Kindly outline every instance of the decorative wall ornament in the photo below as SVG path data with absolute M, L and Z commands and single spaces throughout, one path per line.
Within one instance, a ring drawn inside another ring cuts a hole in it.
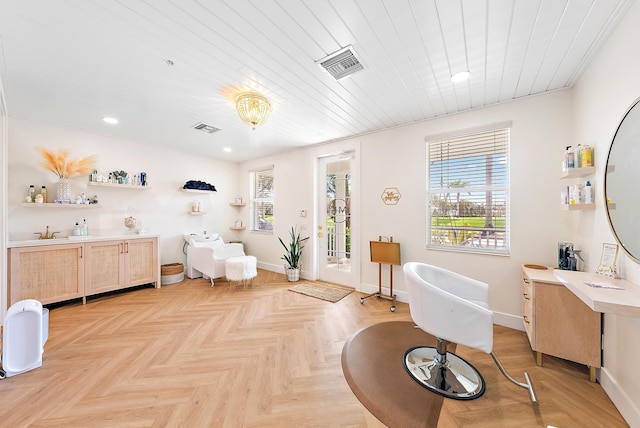
M 401 195 L 398 189 L 394 187 L 388 187 L 390 188 L 385 188 L 381 196 L 381 198 L 386 205 L 396 205 L 400 199 Z

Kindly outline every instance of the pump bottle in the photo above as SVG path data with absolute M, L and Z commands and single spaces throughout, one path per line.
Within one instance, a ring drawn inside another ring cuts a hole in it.
M 586 183 L 584 189 L 584 203 L 587 204 L 592 204 L 593 202 L 593 190 L 590 181 L 586 181 Z

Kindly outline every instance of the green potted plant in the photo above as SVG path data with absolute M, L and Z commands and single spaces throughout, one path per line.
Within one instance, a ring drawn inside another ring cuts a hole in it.
M 310 237 L 300 238 L 300 235 L 294 227 L 292 227 L 290 233 L 290 240 L 288 246 L 280 237 L 278 238 L 286 253 L 280 258 L 288 262 L 285 266 L 285 271 L 287 275 L 288 281 L 293 282 L 299 281 L 301 265 L 300 261 L 302 254 L 303 247 L 302 243 Z

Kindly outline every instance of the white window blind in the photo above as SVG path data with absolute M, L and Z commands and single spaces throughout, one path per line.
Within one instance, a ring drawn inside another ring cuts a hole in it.
M 456 137 L 427 141 L 427 167 L 428 172 L 427 247 L 504 254 L 509 254 L 509 127 L 494 130 L 478 132 Z
M 274 171 L 271 167 L 270 169 L 252 171 L 252 185 L 251 194 L 252 198 L 251 211 L 251 230 L 256 231 L 266 231 L 270 232 L 273 230 L 274 216 L 275 186 L 274 188 Z

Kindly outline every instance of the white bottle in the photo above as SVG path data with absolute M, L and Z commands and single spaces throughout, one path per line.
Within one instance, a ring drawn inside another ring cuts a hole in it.
M 572 147 L 573 146 L 567 146 L 567 150 L 566 154 L 567 158 L 567 169 L 571 169 L 575 167 L 575 160 L 574 151 Z
M 83 218 L 82 231 L 82 236 L 88 236 L 89 234 L 88 225 L 85 218 L 84 220 Z
M 584 188 L 584 203 L 587 204 L 593 204 L 593 189 L 591 184 L 590 181 L 587 181 Z
M 571 200 L 573 204 L 579 204 L 583 203 L 582 193 L 580 184 L 575 184 L 571 189 Z

